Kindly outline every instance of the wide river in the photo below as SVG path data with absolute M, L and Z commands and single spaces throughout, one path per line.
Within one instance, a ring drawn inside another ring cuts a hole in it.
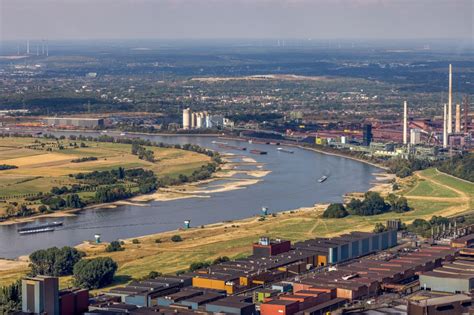
M 125 205 L 113 209 L 107 208 L 90 209 L 79 212 L 77 216 L 62 218 L 64 225 L 51 232 L 26 235 L 18 235 L 17 229 L 26 224 L 0 226 L 0 257 L 13 258 L 30 253 L 35 250 L 55 246 L 76 245 L 86 240 L 92 240 L 96 233 L 101 234 L 103 241 L 110 241 L 177 229 L 183 226 L 183 220 L 190 219 L 192 226 L 196 226 L 230 220 L 240 219 L 260 214 L 262 206 L 268 207 L 270 212 L 275 212 L 311 206 L 317 203 L 340 202 L 345 193 L 356 191 L 366 191 L 371 187 L 375 179 L 374 173 L 382 171 L 370 165 L 345 158 L 323 154 L 298 148 L 291 148 L 294 154 L 277 151 L 277 146 L 262 144 L 251 144 L 235 140 L 223 140 L 212 137 L 160 136 L 140 136 L 157 142 L 176 143 L 182 144 L 191 143 L 223 152 L 250 157 L 263 164 L 262 169 L 272 171 L 260 181 L 243 189 L 209 194 L 211 198 L 193 198 L 168 201 L 152 201 L 143 206 Z M 245 146 L 248 151 L 235 151 L 227 149 L 220 149 L 213 141 L 224 141 L 230 145 Z M 268 151 L 268 155 L 256 155 L 249 152 L 250 148 Z M 324 175 L 330 177 L 323 183 L 318 183 L 317 179 Z M 57 219 L 37 219 L 36 223 L 57 221 Z

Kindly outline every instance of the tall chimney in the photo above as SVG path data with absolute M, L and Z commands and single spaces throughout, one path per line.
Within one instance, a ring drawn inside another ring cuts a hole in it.
M 27 40 L 27 49 L 26 52 L 28 56 L 30 53 L 30 47 L 29 40 Z
M 467 94 L 464 99 L 464 133 L 466 133 L 467 135 L 468 130 L 469 120 L 468 122 L 469 102 L 469 97 Z
M 461 131 L 461 106 L 460 104 L 456 104 L 456 108 L 455 125 L 455 131 L 456 133 L 460 133 Z
M 453 65 L 449 64 L 449 88 L 448 105 L 447 130 L 448 134 L 452 133 L 452 66 Z
M 443 135 L 443 148 L 447 148 L 448 142 L 448 138 L 447 140 L 448 135 L 447 130 L 447 106 L 448 105 L 444 104 L 444 112 Z
M 404 101 L 404 105 L 403 120 L 403 144 L 407 145 L 407 118 L 408 114 L 407 101 Z

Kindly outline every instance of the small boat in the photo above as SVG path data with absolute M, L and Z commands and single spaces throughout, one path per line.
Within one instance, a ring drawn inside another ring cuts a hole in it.
M 265 155 L 268 153 L 265 151 L 258 150 L 252 149 L 254 150 L 250 150 L 250 153 L 254 154 Z
M 215 141 L 215 140 L 211 142 L 214 144 L 218 144 L 225 145 L 229 144 L 227 142 L 223 142 Z
M 321 183 L 327 180 L 329 178 L 327 176 L 323 176 L 317 180 L 319 181 L 317 182 Z
M 278 151 L 292 154 L 294 153 L 294 151 L 288 150 L 284 148 L 278 147 L 280 148 L 277 148 Z

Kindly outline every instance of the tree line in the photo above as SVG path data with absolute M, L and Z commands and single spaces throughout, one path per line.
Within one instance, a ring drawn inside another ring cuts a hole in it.
M 385 200 L 379 193 L 369 191 L 364 194 L 364 198 L 362 200 L 353 198 L 345 205 L 341 203 L 334 203 L 328 206 L 328 208 L 324 211 L 323 216 L 325 218 L 342 218 L 350 215 L 369 216 L 381 214 L 388 212 L 393 212 L 402 213 L 411 210 L 405 197 L 399 197 L 393 194 L 389 194 Z

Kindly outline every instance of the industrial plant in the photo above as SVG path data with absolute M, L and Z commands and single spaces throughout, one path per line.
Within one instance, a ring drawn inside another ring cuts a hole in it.
M 229 128 L 233 127 L 233 123 L 222 115 L 211 115 L 207 112 L 193 112 L 189 107 L 183 110 L 182 126 L 183 130 L 204 129 L 208 129 L 212 128 L 216 129 Z
M 189 272 L 176 275 L 161 275 L 150 279 L 134 280 L 125 286 L 116 287 L 89 298 L 87 290 L 59 290 L 57 278 L 43 276 L 23 279 L 23 313 L 72 314 L 76 313 L 95 314 L 214 314 L 262 315 L 383 314 L 431 314 L 450 314 L 454 310 L 464 313 L 472 311 L 473 272 L 474 242 L 473 226 L 444 228 L 443 233 L 434 234 L 429 244 L 413 244 L 403 236 L 403 232 L 392 228 L 380 233 L 355 232 L 332 238 L 317 238 L 295 243 L 285 240 L 262 237 L 252 245 L 253 254 L 245 258 L 221 262 Z M 395 220 L 386 224 L 391 227 L 399 226 Z

